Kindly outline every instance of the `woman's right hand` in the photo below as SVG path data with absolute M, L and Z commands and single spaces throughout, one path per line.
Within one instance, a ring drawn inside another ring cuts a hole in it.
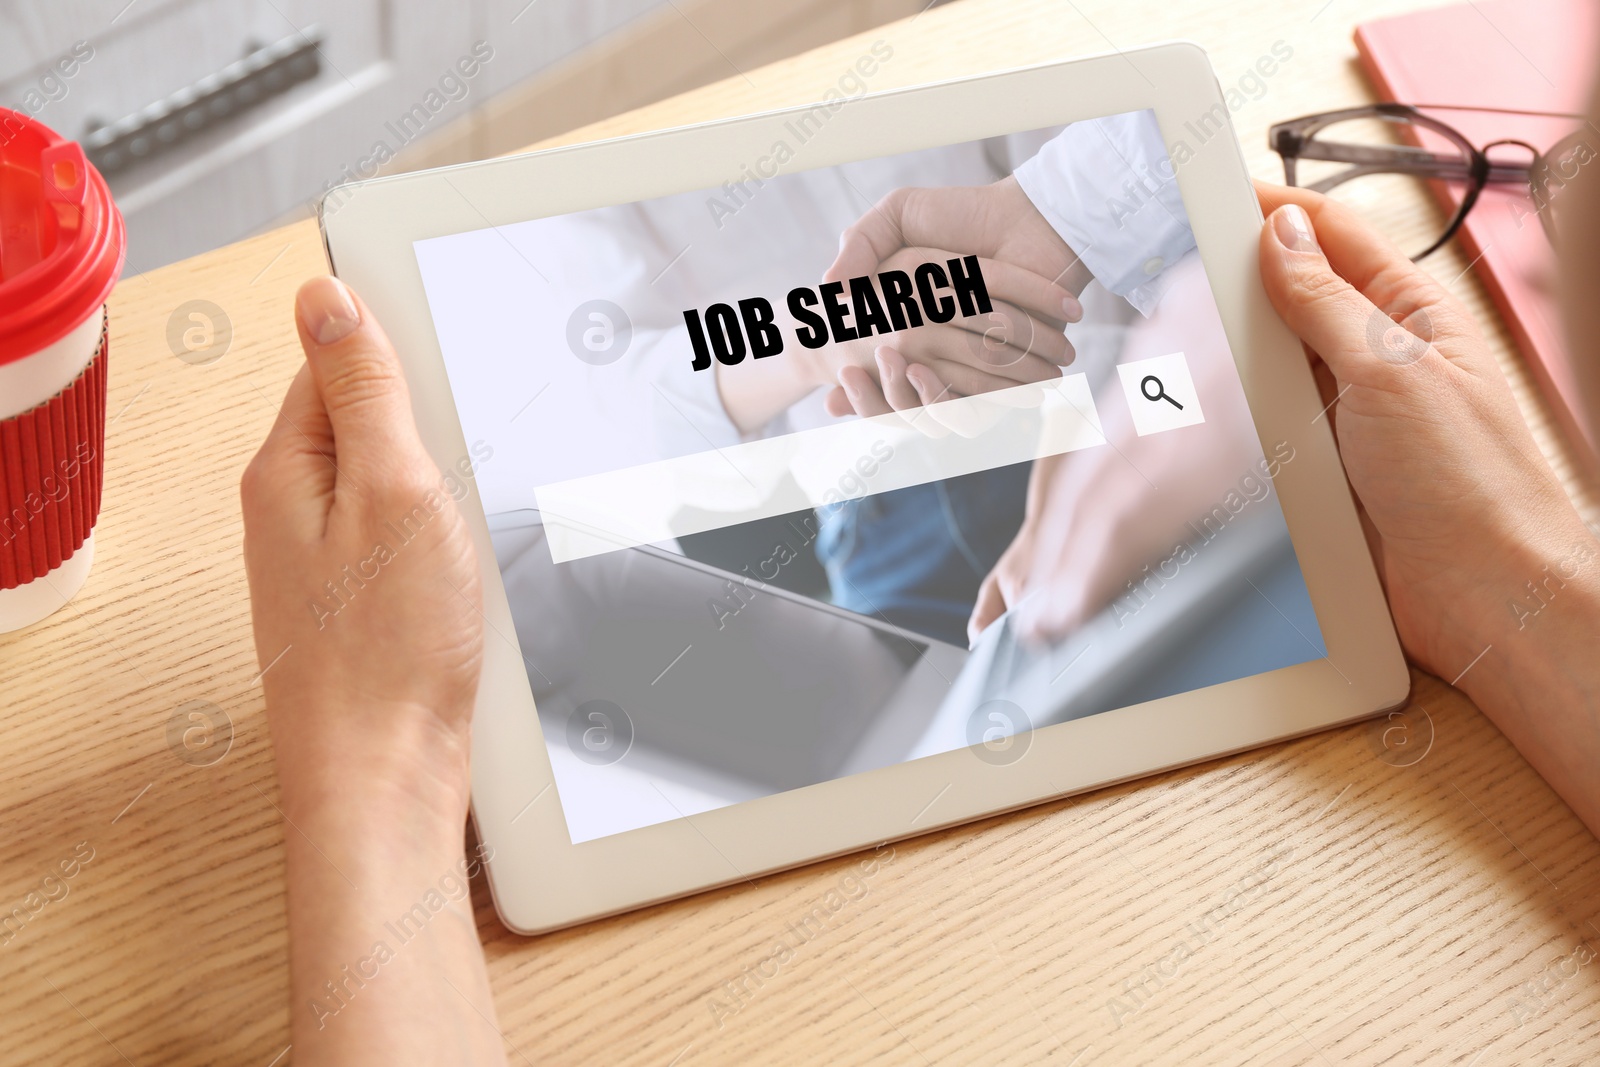
M 1554 589 L 1577 576 L 1592 585 L 1600 551 L 1535 443 L 1498 365 L 1473 319 L 1460 302 L 1428 274 L 1369 230 L 1350 210 L 1315 193 L 1258 184 L 1262 206 L 1270 213 L 1259 242 L 1263 283 L 1276 310 L 1312 353 L 1318 378 L 1402 643 L 1415 662 L 1444 679 L 1456 679 L 1489 645 L 1504 644 L 1529 621 L 1516 605 L 1537 611 L 1540 601 L 1528 599 L 1529 583 Z
M 1600 791 L 1594 771 L 1600 764 L 1600 676 L 1593 649 L 1600 636 L 1600 550 L 1536 445 L 1495 359 L 1470 315 L 1446 289 L 1358 221 L 1352 212 L 1314 193 L 1260 185 L 1257 190 L 1269 215 L 1260 238 L 1260 272 L 1273 305 L 1316 358 L 1314 365 L 1402 644 L 1415 663 L 1464 690 L 1592 830 L 1600 835 Z

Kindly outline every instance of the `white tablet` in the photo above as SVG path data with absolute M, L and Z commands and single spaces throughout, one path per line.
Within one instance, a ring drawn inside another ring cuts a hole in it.
M 500 917 L 519 932 L 540 932 L 1373 715 L 1405 700 L 1409 679 L 1306 359 L 1268 305 L 1257 275 L 1260 214 L 1229 120 L 1229 104 L 1199 48 L 1175 44 L 879 94 L 857 92 L 892 54 L 880 41 L 819 105 L 344 186 L 328 194 L 321 222 L 332 262 L 386 326 L 406 366 L 420 429 L 474 529 L 484 575 L 487 652 L 474 729 L 473 808 Z M 850 365 L 882 381 L 839 408 L 826 394 Z M 926 370 L 940 387 L 929 406 L 907 406 L 903 386 Z M 987 626 L 969 643 L 969 623 L 992 572 L 1008 595 L 977 613 Z

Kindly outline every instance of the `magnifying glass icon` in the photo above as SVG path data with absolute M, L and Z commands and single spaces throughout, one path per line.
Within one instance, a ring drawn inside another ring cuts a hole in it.
M 1142 380 L 1140 386 L 1140 392 L 1147 400 L 1154 402 L 1165 400 L 1179 410 L 1183 410 L 1183 405 L 1164 391 L 1164 386 L 1160 378 L 1155 375 L 1146 375 Z M 1154 392 L 1150 391 L 1153 384 Z

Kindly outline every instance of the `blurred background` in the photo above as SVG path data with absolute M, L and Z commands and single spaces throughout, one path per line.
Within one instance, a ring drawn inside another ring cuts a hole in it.
M 913 13 L 931 5 L 920 0 L 400 0 L 0 0 L 0 105 L 22 111 L 82 143 L 109 182 L 130 230 L 128 273 L 144 271 L 312 214 L 317 197 L 343 181 L 489 157 Z

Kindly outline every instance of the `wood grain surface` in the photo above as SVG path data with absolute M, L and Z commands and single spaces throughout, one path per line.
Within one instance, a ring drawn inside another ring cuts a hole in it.
M 525 1064 L 965 1063 L 1568 1064 L 1600 1062 L 1600 964 L 1589 962 L 1600 943 L 1600 846 L 1487 720 L 1457 690 L 1418 674 L 1412 706 L 1399 724 L 1355 726 L 897 845 L 869 876 L 846 858 L 534 940 L 500 927 L 480 883 L 475 898 L 510 1060 Z M 106 490 L 93 573 L 82 595 L 43 625 L 0 640 L 0 914 L 8 913 L 76 854 L 93 853 L 0 948 L 0 1062 L 7 1064 L 281 1064 L 290 1062 L 281 822 L 250 629 L 236 485 L 300 359 L 289 315 L 295 287 L 326 267 L 315 226 L 305 222 L 122 282 L 114 294 Z M 1234 117 L 1252 170 L 1279 179 L 1263 133 L 1271 121 L 1369 98 L 1349 36 L 1355 21 L 1415 5 L 1351 0 L 1224 0 L 1207 4 L 966 0 L 726 81 L 562 138 L 578 140 L 817 100 L 875 38 L 893 45 L 874 90 L 1183 36 L 1205 45 L 1227 86 L 1282 40 L 1294 55 Z M 1539 438 L 1588 516 L 1595 506 L 1466 263 L 1451 251 L 1427 264 L 1480 313 Z M 231 720 L 231 748 L 210 766 L 183 761 L 168 726 L 190 700 L 213 704 Z M 231 325 L 225 355 L 206 366 L 184 361 L 168 338 L 197 309 Z M 838 904 L 822 932 L 802 943 L 789 931 L 817 905 Z

